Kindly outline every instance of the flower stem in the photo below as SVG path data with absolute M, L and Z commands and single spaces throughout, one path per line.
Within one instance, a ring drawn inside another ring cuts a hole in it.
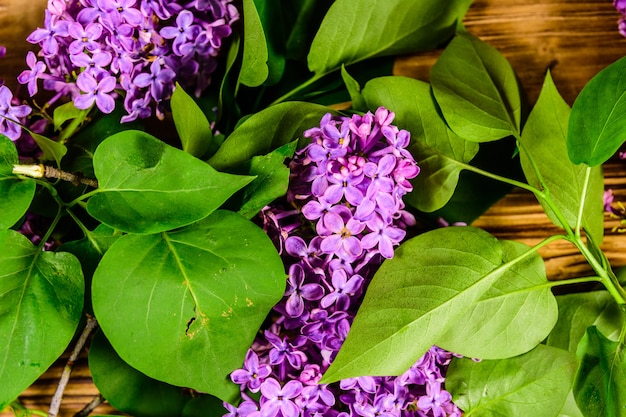
M 289 91 L 282 96 L 273 101 L 270 105 L 271 106 L 285 101 L 296 94 L 310 86 L 323 77 L 328 74 L 316 74 L 308 80 L 301 84 L 295 88 Z
M 95 318 L 87 314 L 87 322 L 84 329 L 74 347 L 63 370 L 57 389 L 52 399 L 48 415 L 48 417 L 57 417 L 60 407 L 64 391 L 69 381 L 73 366 L 84 346 L 90 334 L 97 326 L 97 322 Z

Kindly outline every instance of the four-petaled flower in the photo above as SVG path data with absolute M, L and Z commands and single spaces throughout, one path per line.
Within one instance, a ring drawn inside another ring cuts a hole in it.
M 282 417 L 297 417 L 301 414 L 299 408 L 292 399 L 296 398 L 302 390 L 302 384 L 296 380 L 291 380 L 281 387 L 278 381 L 273 378 L 269 378 L 260 385 L 264 400 L 261 402 L 260 417 L 276 417 L 280 411 Z
M 115 104 L 114 98 L 111 95 L 116 86 L 116 80 L 113 76 L 105 75 L 99 82 L 90 72 L 83 72 L 78 77 L 76 83 L 79 88 L 85 93 L 75 98 L 74 102 L 76 107 L 80 109 L 88 109 L 95 103 L 100 111 L 104 113 L 110 113 L 114 110 Z
M 0 134 L 3 134 L 14 141 L 20 137 L 21 133 L 21 127 L 14 122 L 20 122 L 20 119 L 30 114 L 32 110 L 28 105 L 13 105 L 13 95 L 9 88 L 4 85 L 0 85 Z
M 260 365 L 257 354 L 253 350 L 249 350 L 244 361 L 244 368 L 233 371 L 230 376 L 233 382 L 240 385 L 244 385 L 252 392 L 258 392 L 262 383 L 271 373 L 271 367 L 268 365 Z

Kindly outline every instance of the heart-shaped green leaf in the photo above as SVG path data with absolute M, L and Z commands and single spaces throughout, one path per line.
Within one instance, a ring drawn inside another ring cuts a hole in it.
M 342 64 L 346 66 L 370 58 L 433 49 L 448 39 L 453 35 L 457 22 L 461 20 L 471 3 L 471 0 L 454 0 L 443 2 L 436 0 L 424 0 L 417 2 L 407 2 L 403 0 L 336 0 L 329 9 L 313 41 L 308 57 L 309 70 L 318 74 L 324 74 L 340 68 Z
M 462 168 L 457 162 L 469 163 L 478 151 L 480 145 L 462 139 L 449 129 L 438 113 L 432 98 L 429 84 L 421 81 L 399 76 L 375 78 L 366 84 L 363 90 L 363 95 L 369 108 L 384 106 L 396 114 L 395 124 L 411 132 L 411 140 L 409 148 L 421 169 L 420 173 L 412 182 L 416 191 L 407 195 L 406 200 L 409 204 L 425 212 L 432 212 L 444 206 L 451 198 L 457 185 Z
M 39 377 L 65 350 L 73 337 L 81 316 L 83 304 L 84 283 L 80 264 L 74 256 L 68 253 L 43 252 L 22 235 L 12 230 L 1 230 L 0 236 L 0 344 L 3 348 L 0 352 L 0 411 Z
M 156 233 L 187 225 L 206 217 L 220 206 L 232 195 L 251 181 L 254 177 L 240 176 L 217 172 L 206 163 L 178 149 L 172 147 L 144 132 L 136 131 L 124 131 L 107 138 L 97 149 L 94 156 L 94 170 L 99 183 L 98 192 L 89 199 L 87 209 L 92 216 L 111 227 L 118 230 L 135 233 Z
M 563 407 L 571 386 L 577 364 L 575 356 L 571 353 L 557 348 L 540 345 L 533 350 L 523 355 L 507 359 L 476 362 L 468 358 L 453 360 L 447 372 L 445 388 L 453 394 L 453 402 L 464 411 L 464 415 L 470 417 L 522 416 L 545 417 L 556 417 Z
M 509 62 L 494 47 L 467 33 L 459 33 L 450 43 L 432 68 L 430 77 L 434 95 L 448 124 L 453 131 L 465 139 L 478 142 L 484 142 L 496 140 L 512 135 L 519 136 L 521 119 L 521 101 L 519 87 L 513 70 Z
M 172 117 L 184 151 L 198 158 L 202 156 L 209 150 L 213 136 L 210 124 L 207 118 L 192 97 L 188 95 L 178 83 L 177 83 L 171 98 Z
M 282 296 L 285 286 L 285 276 L 282 262 L 269 238 L 260 228 L 237 214 L 225 211 L 217 211 L 206 219 L 175 231 L 149 235 L 126 235 L 114 243 L 105 254 L 94 276 L 92 289 L 94 311 L 105 334 L 123 360 L 146 375 L 173 385 L 190 387 L 217 396 L 226 401 L 233 401 L 240 390 L 227 378 L 231 371 L 240 367 L 258 329 L 269 311 Z
M 584 163 L 593 167 L 602 164 L 614 154 L 625 140 L 624 132 L 626 128 L 626 56 L 610 65 L 594 76 L 584 88 L 574 102 L 570 119 L 567 141 L 567 147 L 571 161 L 577 164 Z

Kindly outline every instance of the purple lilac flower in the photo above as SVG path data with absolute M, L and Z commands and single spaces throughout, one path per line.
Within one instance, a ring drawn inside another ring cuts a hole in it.
M 231 377 L 241 388 L 242 398 L 249 399 L 251 377 L 262 364 L 272 369 L 260 386 L 261 396 L 251 417 L 307 417 L 320 416 L 343 417 L 410 417 L 459 416 L 460 412 L 450 400 L 450 395 L 442 387 L 445 370 L 453 354 L 434 346 L 400 377 L 354 377 L 329 385 L 318 383 L 344 342 L 368 283 L 382 260 L 393 257 L 395 248 L 406 237 L 406 228 L 416 223 L 414 217 L 404 209 L 403 196 L 412 190 L 411 179 L 418 175 L 419 168 L 407 148 L 411 135 L 391 124 L 396 115 L 381 107 L 376 112 L 348 117 L 324 116 L 319 125 L 303 132 L 312 142 L 296 154 L 290 164 L 291 178 L 285 201 L 278 201 L 261 211 L 264 228 L 279 249 L 288 272 L 288 285 L 282 301 L 274 307 L 271 323 L 254 341 L 242 369 L 232 372 Z M 231 417 L 235 411 L 232 406 L 226 405 Z
M 16 104 L 12 93 L 8 87 L 4 85 L 0 85 L 0 133 L 8 137 L 14 141 L 20 137 L 21 133 L 21 127 L 16 122 L 21 123 L 26 116 L 30 114 L 32 110 L 29 106 Z
M 43 88 L 57 92 L 50 104 L 63 95 L 69 95 L 78 107 L 85 108 L 94 103 L 103 112 L 113 111 L 110 98 L 122 96 L 126 114 L 121 121 L 126 122 L 155 115 L 162 119 L 176 82 L 198 95 L 209 85 L 211 73 L 217 68 L 216 58 L 223 40 L 232 33 L 231 25 L 239 19 L 239 13 L 230 0 L 183 1 L 179 0 L 49 0 L 45 14 L 43 27 L 32 32 L 27 41 L 40 46 L 40 52 L 27 57 L 28 68 L 20 75 L 19 82 L 27 85 L 31 97 L 36 93 L 38 80 L 44 80 Z M 92 79 L 82 75 L 89 72 L 96 81 L 95 86 Z M 111 79 L 116 82 L 110 91 Z

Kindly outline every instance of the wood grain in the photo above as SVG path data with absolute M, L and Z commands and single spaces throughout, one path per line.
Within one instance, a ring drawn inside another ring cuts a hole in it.
M 546 70 L 550 68 L 556 84 L 566 101 L 571 104 L 587 81 L 605 66 L 626 54 L 626 40 L 617 33 L 617 14 L 610 0 L 583 1 L 579 0 L 477 0 L 470 9 L 464 21 L 468 30 L 491 44 L 503 53 L 515 69 L 531 104 L 537 99 Z M 558 231 L 549 221 L 531 194 L 515 189 L 474 223 L 501 238 L 518 240 L 531 245 Z M 41 25 L 46 0 L 0 0 L 0 44 L 8 48 L 7 56 L 0 61 L 0 72 L 10 87 L 16 87 L 15 77 L 25 68 L 24 59 L 26 52 L 32 46 L 23 40 L 35 28 Z M 549 276 L 554 279 L 588 275 L 592 271 L 571 245 L 557 242 L 541 250 Z M 97 395 L 86 364 L 86 358 L 83 354 L 77 363 L 61 409 L 61 417 L 71 416 Z M 61 358 L 30 388 L 20 398 L 26 406 L 46 411 L 65 362 Z M 441 52 L 404 56 L 396 61 L 395 73 L 428 81 L 429 70 Z M 616 266 L 626 266 L 626 235 L 611 232 L 617 221 L 606 216 L 606 236 L 602 247 Z M 626 162 L 613 159 L 605 165 L 606 186 L 613 189 L 617 199 L 626 202 Z M 106 405 L 97 408 L 97 414 L 112 413 L 112 408 Z M 0 417 L 8 417 L 10 413 L 0 413 Z

